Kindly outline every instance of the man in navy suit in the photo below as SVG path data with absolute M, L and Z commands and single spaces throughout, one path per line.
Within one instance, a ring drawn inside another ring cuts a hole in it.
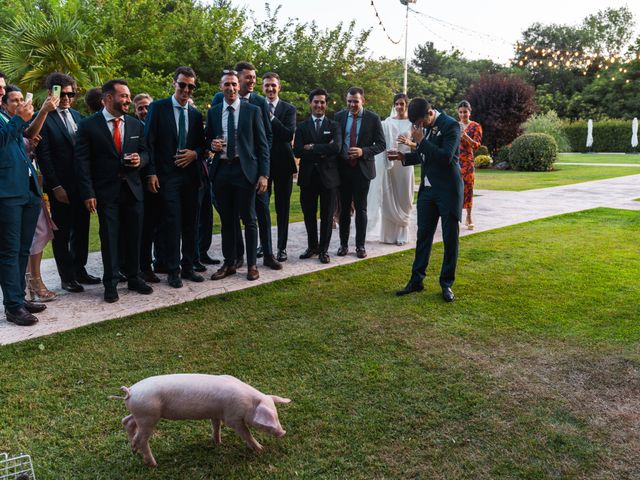
M 88 253 L 90 215 L 79 195 L 74 156 L 74 148 L 77 126 L 81 119 L 81 114 L 72 108 L 76 94 L 76 81 L 70 76 L 56 71 L 47 77 L 46 83 L 50 96 L 54 85 L 61 85 L 60 102 L 55 112 L 48 116 L 41 132 L 41 139 L 36 151 L 39 165 L 43 176 L 44 188 L 50 200 L 52 218 L 57 227 L 52 242 L 53 253 L 63 289 L 72 292 L 83 292 L 82 284 L 100 284 L 100 279 L 87 273 L 86 268 Z
M 287 261 L 287 249 L 290 204 L 293 182 L 293 174 L 297 172 L 297 168 L 292 148 L 292 143 L 296 127 L 296 110 L 293 105 L 280 99 L 279 94 L 281 88 L 279 75 L 273 71 L 263 74 L 263 91 L 266 96 L 269 116 L 273 133 L 273 139 L 270 152 L 270 172 L 267 198 L 271 196 L 272 186 L 275 196 L 275 207 L 277 219 L 277 262 Z
M 244 61 L 236 64 L 235 68 L 239 81 L 239 94 L 240 100 L 259 107 L 269 147 L 271 149 L 273 141 L 272 123 L 266 99 L 253 91 L 256 83 L 256 69 L 252 64 Z M 271 221 L 269 205 L 270 201 L 268 190 L 256 195 L 256 210 L 260 239 L 260 247 L 258 251 L 258 257 L 264 256 L 263 264 L 275 270 L 283 269 L 281 263 L 275 259 L 273 254 L 271 230 Z M 238 258 L 236 263 L 237 267 L 242 265 L 243 247 L 239 219 L 236 223 L 238 243 L 237 248 Z M 212 106 L 221 102 L 223 97 L 222 92 L 217 92 L 212 101 Z
M 341 210 L 339 223 L 340 245 L 337 256 L 347 256 L 351 220 L 350 209 L 353 200 L 355 208 L 356 252 L 358 258 L 363 258 L 367 256 L 365 248 L 367 221 L 367 198 L 370 182 L 376 175 L 374 156 L 385 150 L 385 139 L 380 118 L 374 112 L 364 109 L 364 91 L 358 87 L 353 87 L 348 90 L 346 100 L 348 108 L 337 113 L 335 119 L 342 128 L 343 145 L 341 154 L 342 160 L 339 165 L 340 179 L 340 186 L 339 190 Z
M 410 279 L 404 289 L 398 291 L 396 295 L 404 295 L 423 290 L 423 282 L 429 261 L 434 236 L 439 218 L 442 226 L 444 249 L 444 257 L 439 280 L 444 300 L 451 303 L 455 297 L 451 288 L 454 282 L 458 251 L 459 225 L 462 213 L 463 195 L 463 184 L 459 164 L 460 125 L 456 120 L 442 112 L 435 110 L 428 101 L 422 98 L 415 98 L 410 103 L 408 109 L 409 120 L 413 123 L 412 136 L 417 145 L 416 150 L 406 154 L 398 153 L 390 160 L 400 160 L 410 168 L 417 164 L 421 164 L 421 180 L 417 203 L 417 212 L 418 228 L 415 258 Z
M 210 170 L 217 207 L 220 213 L 222 228 L 222 246 L 224 262 L 220 269 L 211 276 L 212 280 L 218 280 L 236 273 L 237 249 L 237 232 L 236 223 L 238 214 L 244 223 L 248 267 L 247 280 L 255 280 L 259 278 L 256 262 L 257 254 L 257 230 L 255 214 L 255 195 L 265 193 L 268 185 L 269 163 L 269 146 L 260 109 L 248 102 L 241 102 L 239 95 L 239 83 L 237 72 L 225 69 L 221 79 L 220 86 L 225 99 L 210 109 L 207 118 L 207 138 L 206 145 L 215 153 Z
M 80 122 L 76 136 L 75 152 L 80 194 L 89 212 L 98 212 L 102 259 L 104 271 L 103 280 L 105 302 L 112 303 L 118 301 L 117 285 L 119 280 L 120 262 L 124 268 L 129 290 L 148 295 L 154 290 L 140 278 L 139 258 L 143 211 L 143 187 L 139 172 L 148 162 L 143 125 L 139 120 L 126 114 L 131 103 L 130 92 L 126 80 L 117 79 L 106 82 L 102 87 L 104 109 Z M 123 245 L 119 250 L 120 229 L 124 229 Z M 118 261 L 121 255 L 124 257 L 122 262 Z
M 202 179 L 201 165 L 204 149 L 204 128 L 202 114 L 189 103 L 189 99 L 196 86 L 196 73 L 189 67 L 182 66 L 176 69 L 173 82 L 174 94 L 166 99 L 158 100 L 151 104 L 145 122 L 145 134 L 149 149 L 148 186 L 150 191 L 161 195 L 164 219 L 160 231 L 168 272 L 168 282 L 171 287 L 178 288 L 183 286 L 181 278 L 200 283 L 205 279 L 194 271 L 196 248 L 198 193 Z

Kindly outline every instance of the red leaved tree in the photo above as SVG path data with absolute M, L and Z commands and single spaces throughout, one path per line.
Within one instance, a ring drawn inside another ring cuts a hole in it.
M 511 143 L 521 132 L 521 126 L 537 109 L 534 98 L 535 93 L 534 88 L 518 76 L 501 74 L 489 74 L 483 76 L 469 87 L 465 97 L 471 104 L 473 111 L 472 118 L 483 127 L 483 144 L 487 146 L 492 154 L 496 153 L 498 149 Z

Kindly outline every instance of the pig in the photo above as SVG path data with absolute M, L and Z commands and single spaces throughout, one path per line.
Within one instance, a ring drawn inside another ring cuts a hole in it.
M 286 434 L 279 421 L 275 403 L 290 403 L 290 399 L 264 394 L 249 385 L 230 375 L 182 374 L 172 374 L 149 377 L 129 387 L 121 386 L 124 396 L 110 396 L 109 398 L 123 400 L 130 414 L 122 420 L 133 452 L 142 452 L 145 464 L 152 467 L 158 466 L 149 447 L 149 439 L 157 423 L 161 418 L 173 420 L 190 419 L 210 419 L 212 423 L 213 440 L 217 445 L 221 443 L 220 427 L 222 422 L 234 430 L 244 440 L 248 447 L 259 453 L 263 448 L 249 432 L 248 426 L 263 430 L 279 438 Z

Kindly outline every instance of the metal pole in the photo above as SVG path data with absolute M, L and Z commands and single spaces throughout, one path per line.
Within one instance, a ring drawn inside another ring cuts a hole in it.
M 408 30 L 409 8 L 409 3 L 407 0 L 406 5 L 406 10 L 405 33 L 405 51 L 404 72 L 403 93 L 407 95 L 407 89 L 408 67 Z

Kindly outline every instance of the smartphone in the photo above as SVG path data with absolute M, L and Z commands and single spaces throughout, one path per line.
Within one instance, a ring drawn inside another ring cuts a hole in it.
M 61 90 L 61 86 L 59 85 L 53 85 L 52 88 L 52 95 L 55 97 L 60 97 Z
M 25 102 L 29 102 L 33 100 L 33 94 L 32 92 L 28 92 L 26 93 Z

